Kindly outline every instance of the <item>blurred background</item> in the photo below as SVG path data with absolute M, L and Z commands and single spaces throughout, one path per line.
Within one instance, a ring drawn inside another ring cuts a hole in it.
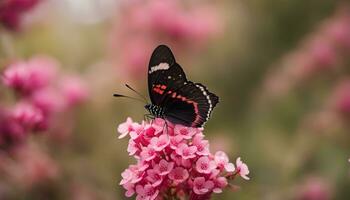
M 225 150 L 232 159 L 241 156 L 250 168 L 250 181 L 234 180 L 241 188 L 236 191 L 225 190 L 222 194 L 214 195 L 214 199 L 255 199 L 278 200 L 282 199 L 313 200 L 349 199 L 350 119 L 350 2 L 338 0 L 189 0 L 0 0 L 0 67 L 2 78 L 0 89 L 0 199 L 70 199 L 74 200 L 125 199 L 123 188 L 119 186 L 121 172 L 134 161 L 127 153 L 127 139 L 118 140 L 116 126 L 130 116 L 136 121 L 143 120 L 144 105 L 128 99 L 116 99 L 111 96 L 115 92 L 131 95 L 135 95 L 123 86 L 128 83 L 141 92 L 147 95 L 147 66 L 151 52 L 159 44 L 169 44 L 190 80 L 202 83 L 220 97 L 220 101 L 204 131 L 211 144 L 211 151 Z M 31 77 L 22 76 L 31 72 Z

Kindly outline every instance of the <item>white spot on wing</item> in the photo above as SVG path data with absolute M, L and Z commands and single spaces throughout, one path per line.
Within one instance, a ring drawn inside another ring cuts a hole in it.
M 161 64 L 151 67 L 150 71 L 149 69 L 149 74 L 150 74 L 156 71 L 161 70 L 166 70 L 170 68 L 168 67 L 170 67 L 168 63 L 159 63 Z

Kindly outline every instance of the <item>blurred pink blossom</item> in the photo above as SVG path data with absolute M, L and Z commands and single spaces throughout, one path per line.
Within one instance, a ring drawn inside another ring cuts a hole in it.
M 22 126 L 21 125 L 18 121 L 14 119 L 12 114 L 11 113 L 10 109 L 6 108 L 0 108 L 0 146 L 6 146 L 14 144 L 23 141 L 27 135 L 27 132 L 24 131 Z
M 30 145 L 21 145 L 16 148 L 12 153 L 12 159 L 7 160 L 7 162 L 1 166 L 2 170 L 6 173 L 10 181 L 11 181 L 18 186 L 26 189 L 30 189 L 40 184 L 45 184 L 52 181 L 57 180 L 60 173 L 58 165 L 41 149 L 36 146 Z
M 340 113 L 345 115 L 350 116 L 350 80 L 342 80 L 336 87 L 334 93 L 332 97 L 335 110 L 336 111 Z
M 13 89 L 17 92 L 23 95 L 29 95 L 36 91 L 48 86 L 51 81 L 55 79 L 57 72 L 57 63 L 53 59 L 46 57 L 41 56 L 39 57 L 35 57 L 27 61 L 18 61 L 13 63 L 4 70 L 2 78 L 3 84 Z
M 331 190 L 330 186 L 325 180 L 318 178 L 313 177 L 308 179 L 300 186 L 298 193 L 298 200 L 328 200 L 333 199 Z
M 69 114 L 74 107 L 82 103 L 88 98 L 89 94 L 86 83 L 78 76 L 67 75 L 59 71 L 59 64 L 55 59 L 45 56 L 36 56 L 26 61 L 19 60 L 6 67 L 1 76 L 1 82 L 9 91 L 13 91 L 17 94 L 12 103 L 16 106 L 4 106 L 3 111 L 4 113 L 0 119 L 0 145 L 12 144 L 23 141 L 26 137 L 32 133 L 47 131 L 51 132 L 50 136 L 56 135 L 67 136 L 69 131 L 67 128 L 71 128 L 70 124 L 72 124 Z
M 25 102 L 21 102 L 16 105 L 13 109 L 11 114 L 14 120 L 16 120 L 18 124 L 20 124 L 22 128 L 25 132 L 36 131 L 41 123 L 45 120 L 43 114 L 40 109 L 37 108 L 30 104 Z
M 115 28 L 112 30 L 110 42 L 111 46 L 111 57 L 116 59 L 117 65 L 120 71 L 134 78 L 140 78 L 146 71 L 146 67 L 153 48 L 161 43 L 169 44 L 176 53 L 181 53 L 184 55 L 204 48 L 211 38 L 214 38 L 222 32 L 223 26 L 223 18 L 219 12 L 216 4 L 212 4 L 208 2 L 202 2 L 201 4 L 193 3 L 184 3 L 180 0 L 149 0 L 145 1 L 122 1 L 115 25 Z
M 326 30 L 327 37 L 331 38 L 332 41 L 336 44 L 338 48 L 348 51 L 350 48 L 350 6 L 346 5 L 348 6 L 343 6 L 339 9 L 338 13 L 339 17 L 336 19 L 330 22 Z
M 341 4 L 341 6 L 336 11 L 334 15 L 325 20 L 320 24 L 319 28 L 309 35 L 296 49 L 285 55 L 273 70 L 269 71 L 265 80 L 265 88 L 266 94 L 273 96 L 285 95 L 289 90 L 302 85 L 306 82 L 324 74 L 331 73 L 335 74 L 335 72 L 340 70 L 348 57 L 348 54 L 350 46 L 350 6 Z
M 151 123 L 143 122 L 140 124 L 133 122 L 129 117 L 126 122 L 119 125 L 118 130 L 123 138 L 129 134 L 130 137 L 128 150 L 129 154 L 134 156 L 137 161 L 137 165 L 130 165 L 122 174 L 122 179 L 119 183 L 127 190 L 125 194 L 128 198 L 136 193 L 136 199 L 157 199 L 169 194 L 178 198 L 187 196 L 191 199 L 207 199 L 213 193 L 221 193 L 223 188 L 228 185 L 228 180 L 232 180 L 238 175 L 245 179 L 249 179 L 247 176 L 249 173 L 248 167 L 238 158 L 236 163 L 237 167 L 235 168 L 234 164 L 229 162 L 227 155 L 223 152 L 217 152 L 215 156 L 211 154 L 208 147 L 210 143 L 205 140 L 202 132 L 203 128 L 194 128 L 175 125 L 168 122 L 168 126 L 164 126 L 165 121 L 158 118 Z M 161 131 L 157 131 L 159 127 L 163 127 Z M 200 150 L 196 147 L 199 146 Z
M 65 108 L 65 102 L 63 97 L 60 92 L 57 89 L 50 87 L 36 91 L 30 98 L 30 101 L 38 108 L 42 111 L 45 116 L 49 116 L 53 113 L 57 113 L 63 111 Z
M 68 106 L 74 106 L 80 104 L 86 100 L 88 98 L 89 94 L 88 89 L 86 84 L 80 77 L 76 76 L 71 76 L 67 77 L 64 77 L 61 81 L 60 79 L 61 86 L 60 84 L 63 97 L 65 98 Z
M 5 27 L 11 30 L 17 30 L 20 28 L 23 16 L 25 13 L 33 9 L 41 0 L 2 0 L 0 4 L 0 24 Z
M 75 183 L 70 186 L 70 198 L 68 199 L 75 200 L 96 200 L 100 199 L 97 194 L 95 190 L 85 185 L 85 183 Z

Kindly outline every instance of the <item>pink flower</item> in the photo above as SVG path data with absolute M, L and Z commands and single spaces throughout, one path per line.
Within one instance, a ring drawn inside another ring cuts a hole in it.
M 66 102 L 68 106 L 74 106 L 79 104 L 83 102 L 88 98 L 89 94 L 88 89 L 86 84 L 83 80 L 76 76 L 69 76 L 71 77 L 66 77 L 61 80 L 60 79 L 62 93 L 65 98 Z
M 175 136 L 171 136 L 170 139 L 170 148 L 173 148 L 171 149 L 176 150 L 178 148 L 179 144 L 181 144 L 183 140 L 183 137 L 181 135 L 177 135 Z
M 154 166 L 154 169 L 162 176 L 166 175 L 170 173 L 174 166 L 174 162 L 167 162 L 166 160 L 162 159 L 159 163 Z
M 197 160 L 196 165 L 196 170 L 200 173 L 207 174 L 211 173 L 212 170 L 216 168 L 215 162 L 209 159 L 208 157 L 204 156 L 202 157 L 201 157 Z
M 23 145 L 16 148 L 14 158 L 16 161 L 14 166 L 7 172 L 9 176 L 13 177 L 16 185 L 22 186 L 28 188 L 34 188 L 35 186 L 45 184 L 59 177 L 60 173 L 60 170 L 57 164 L 44 150 L 39 148 L 35 146 Z
M 5 85 L 15 90 L 21 94 L 26 95 L 30 94 L 34 91 L 45 87 L 53 80 L 56 75 L 56 71 L 57 65 L 53 59 L 45 57 L 41 57 L 37 56 L 26 62 L 24 61 L 19 61 L 12 64 L 5 70 L 3 76 L 2 80 Z
M 157 154 L 156 155 L 156 151 L 152 148 L 150 147 L 146 147 L 141 151 L 140 155 L 143 160 L 148 161 L 149 161 L 155 158 Z
M 346 79 L 347 80 L 343 80 L 338 83 L 335 89 L 334 94 L 332 94 L 333 106 L 335 110 L 336 111 L 340 113 L 345 115 L 349 115 L 350 113 L 350 80 Z
M 123 179 L 120 181 L 120 185 L 123 185 L 127 183 L 127 182 L 131 182 L 131 181 L 133 178 L 134 173 L 129 169 L 125 169 L 122 173 L 122 175 L 121 173 Z
M 197 130 L 197 129 L 189 127 L 188 127 L 181 125 L 175 125 L 174 130 L 175 135 L 182 135 L 184 139 L 190 139 L 196 134 Z
M 158 173 L 159 172 L 153 169 L 149 169 L 148 171 L 147 169 L 147 175 L 146 179 L 150 182 L 153 187 L 157 187 L 158 186 L 162 183 L 163 179 L 163 177 Z
M 130 139 L 127 150 L 128 153 L 129 151 L 129 155 L 134 155 L 139 149 L 137 143 L 136 143 L 131 139 Z
M 233 164 L 228 162 L 230 161 L 229 160 L 226 154 L 227 153 L 221 152 L 223 151 L 219 151 L 215 153 L 215 155 L 214 159 L 216 163 L 216 164 L 219 168 L 223 168 L 228 172 L 234 172 L 235 170 L 235 168 Z
M 19 30 L 21 27 L 23 15 L 24 14 L 29 11 L 33 9 L 41 0 L 5 0 L 7 1 L 2 1 L 0 5 L 0 23 L 6 28 L 10 30 L 15 31 Z
M 178 167 L 174 168 L 171 172 L 170 171 L 169 178 L 174 181 L 175 184 L 178 184 L 184 182 L 189 176 L 189 174 L 187 170 L 182 167 Z
M 11 65 L 4 71 L 2 81 L 6 86 L 13 88 L 17 90 L 23 91 L 27 90 L 27 84 L 29 77 L 29 70 L 26 65 L 25 63 L 21 62 L 20 63 L 16 63 Z
M 334 41 L 337 46 L 345 49 L 345 50 L 350 48 L 350 28 L 349 24 L 350 22 L 349 9 L 348 7 L 342 11 L 346 11 L 344 12 L 338 16 L 337 16 L 333 19 L 331 21 L 326 28 L 326 36 L 330 38 L 333 42 Z
M 158 136 L 158 133 L 160 133 L 163 131 L 158 132 L 154 127 L 148 124 L 146 124 L 144 128 L 144 133 L 143 133 L 145 137 L 150 138 L 155 137 L 153 136 Z
M 28 134 L 21 124 L 11 115 L 11 111 L 10 111 L 6 109 L 0 108 L 0 146 L 11 146 L 15 144 L 17 144 L 21 142 L 25 139 Z
M 335 65 L 336 61 L 336 52 L 332 45 L 326 42 L 319 40 L 315 40 L 311 45 L 310 51 L 309 53 L 311 58 L 315 65 L 315 68 L 324 69 L 331 68 Z
M 203 155 L 201 156 L 208 155 L 210 154 L 209 147 L 209 141 L 207 140 L 203 140 L 204 135 L 199 134 L 197 135 L 193 138 L 193 145 L 197 147 L 197 152 L 195 152 L 199 155 Z
M 123 45 L 125 49 L 120 53 L 120 61 L 121 61 L 120 65 L 127 69 L 124 69 L 127 74 L 127 75 L 131 75 L 136 78 L 140 78 L 142 74 L 146 72 L 146 69 L 143 67 L 141 67 L 146 65 L 149 59 L 149 56 L 151 52 L 152 46 L 149 41 L 139 38 L 134 38 L 134 40 L 131 40 Z
M 170 142 L 169 135 L 164 134 L 158 137 L 153 137 L 150 141 L 150 147 L 151 147 L 156 151 L 162 151 L 165 147 L 169 145 Z
M 118 128 L 123 137 L 127 135 L 130 137 L 128 151 L 137 161 L 137 165 L 130 165 L 129 168 L 122 173 L 122 179 L 120 183 L 127 191 L 125 195 L 128 197 L 132 196 L 136 191 L 137 194 L 136 199 L 160 199 L 164 196 L 169 194 L 169 190 L 175 190 L 171 197 L 182 199 L 209 199 L 212 193 L 221 193 L 224 188 L 228 186 L 228 180 L 232 180 L 236 174 L 240 173 L 245 178 L 247 174 L 247 166 L 242 163 L 238 163 L 240 167 L 235 173 L 233 164 L 229 162 L 228 157 L 224 152 L 217 152 L 215 156 L 210 153 L 209 148 L 209 141 L 205 140 L 201 128 L 188 128 L 177 125 L 168 124 L 168 129 L 165 129 L 165 124 L 163 119 L 157 119 L 150 123 L 146 122 L 140 124 L 133 122 L 129 117 L 124 124 L 123 122 Z M 199 154 L 197 147 L 202 148 Z M 180 133 L 182 129 L 184 132 Z
M 30 99 L 33 104 L 42 111 L 45 116 L 48 116 L 57 113 L 65 111 L 64 99 L 63 99 L 61 94 L 56 89 L 52 88 L 44 88 L 46 89 L 41 89 L 33 93 Z
M 134 195 L 135 193 L 135 189 L 133 188 L 135 188 L 134 184 L 128 182 L 124 184 L 123 183 L 123 188 L 127 190 L 125 193 L 126 198 L 127 197 L 130 197 Z
M 214 183 L 211 181 L 210 180 L 206 181 L 204 177 L 196 177 L 193 182 L 193 190 L 196 194 L 200 195 L 205 194 L 212 190 L 214 186 Z
M 133 122 L 131 118 L 129 117 L 128 117 L 126 122 L 123 123 L 119 125 L 117 131 L 118 129 L 118 131 L 121 135 L 118 137 L 119 139 L 124 138 L 128 133 L 129 135 L 129 132 L 133 130 L 132 123 L 133 125 Z
M 27 103 L 19 103 L 14 109 L 12 112 L 12 115 L 15 120 L 22 126 L 24 130 L 30 131 L 35 130 L 39 127 L 40 123 L 43 122 L 43 117 L 42 112 L 38 109 Z
M 240 157 L 238 157 L 236 161 L 236 170 L 241 177 L 247 180 L 251 179 L 247 176 L 249 174 L 249 170 L 247 165 L 246 164 L 242 162 Z
M 228 182 L 226 178 L 224 177 L 219 177 L 213 180 L 214 184 L 213 191 L 215 193 L 222 193 L 222 189 L 226 187 L 228 184 Z
M 177 0 L 173 1 L 169 0 L 162 1 L 152 0 L 147 2 L 139 1 L 124 1 L 120 7 L 122 11 L 118 13 L 116 25 L 111 34 L 109 43 L 111 43 L 111 59 L 116 60 L 117 64 L 124 73 L 137 79 L 146 72 L 144 67 L 147 63 L 153 47 L 157 45 L 159 41 L 173 45 L 176 51 L 185 55 L 190 52 L 194 52 L 204 48 L 210 39 L 218 35 L 222 29 L 223 19 L 220 12 L 217 13 L 216 4 L 206 3 L 197 4 L 192 2 L 183 4 L 183 2 Z M 190 41 L 192 45 L 188 45 Z M 123 27 L 121 30 L 119 27 Z
M 130 134 L 130 137 L 134 140 L 140 137 L 144 132 L 144 124 L 140 124 L 134 123 L 132 125 L 132 129 L 129 134 Z
M 334 191 L 332 191 L 332 188 L 329 182 L 329 181 L 326 180 L 319 177 L 308 177 L 307 179 L 303 181 L 304 182 L 300 184 L 300 188 L 298 188 L 297 198 L 295 199 L 300 200 L 329 200 L 334 199 Z
M 9 94 L 16 92 L 16 98 L 12 98 L 14 102 L 8 102 L 17 106 L 12 109 L 7 111 L 7 116 L 0 120 L 0 130 L 5 133 L 6 137 L 1 136 L 0 143 L 15 143 L 15 141 L 23 141 L 26 137 L 33 133 L 39 133 L 45 131 L 50 132 L 49 137 L 56 142 L 66 138 L 72 129 L 73 120 L 71 111 L 73 104 L 68 105 L 65 99 L 68 90 L 60 90 L 61 80 L 58 73 L 58 63 L 52 58 L 44 56 L 36 56 L 26 61 L 18 61 L 14 62 L 5 68 L 1 75 L 1 82 L 10 90 Z M 0 3 L 0 16 L 3 4 Z M 70 81 L 65 83 L 72 85 Z
M 176 150 L 176 153 L 181 156 L 182 156 L 183 159 L 188 159 L 196 157 L 195 152 L 196 154 L 197 148 L 196 146 L 188 146 L 187 144 L 183 143 L 181 143 Z
M 134 169 L 133 172 L 134 173 L 132 177 L 131 182 L 133 184 L 135 184 L 141 181 L 144 177 L 145 173 L 144 171 L 140 171 L 136 169 Z
M 138 200 L 153 200 L 157 198 L 159 191 L 160 190 L 156 190 L 151 184 L 147 184 L 143 186 L 141 185 L 137 185 L 136 188 L 137 197 L 135 198 Z

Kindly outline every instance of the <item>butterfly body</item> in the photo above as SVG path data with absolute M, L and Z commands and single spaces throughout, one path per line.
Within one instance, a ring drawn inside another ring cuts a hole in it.
M 176 63 L 175 58 L 170 49 L 170 48 L 164 45 L 160 45 L 153 51 L 148 68 L 148 87 L 151 104 L 147 104 L 145 107 L 153 116 L 165 119 L 175 124 L 180 124 L 191 127 L 202 127 L 209 118 L 213 109 L 218 102 L 218 97 L 214 94 L 208 91 L 208 90 L 203 84 L 188 81 L 184 72 L 180 65 Z
M 164 109 L 162 107 L 152 104 L 146 104 L 145 106 L 146 110 L 148 110 L 150 114 L 158 118 L 164 118 Z

